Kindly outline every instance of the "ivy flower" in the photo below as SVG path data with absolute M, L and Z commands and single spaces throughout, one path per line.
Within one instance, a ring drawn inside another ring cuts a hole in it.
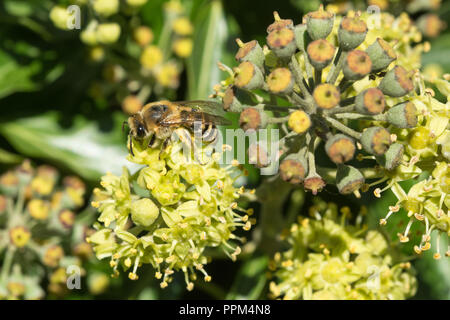
M 205 269 L 205 265 L 210 262 L 205 249 L 219 247 L 234 261 L 241 250 L 235 242 L 245 240 L 235 234 L 236 229 L 250 230 L 251 223 L 246 212 L 238 207 L 236 201 L 242 191 L 232 186 L 237 177 L 232 177 L 234 166 L 219 167 L 217 154 L 207 155 L 208 145 L 202 146 L 198 152 L 203 155 L 199 163 L 191 152 L 186 158 L 181 142 L 174 142 L 166 149 L 147 147 L 148 141 L 141 142 L 133 141 L 134 156 L 128 155 L 128 161 L 143 165 L 141 169 L 131 175 L 125 167 L 120 177 L 109 173 L 103 177 L 101 183 L 102 188 L 95 189 L 92 205 L 99 209 L 100 215 L 94 227 L 98 230 L 88 238 L 99 260 L 107 257 L 115 275 L 121 270 L 127 271 L 130 279 L 134 280 L 138 279 L 138 268 L 143 264 L 151 264 L 155 270 L 155 277 L 161 280 L 160 287 L 165 288 L 173 279 L 173 274 L 178 271 L 184 272 L 187 290 L 192 290 L 199 271 L 207 282 L 212 279 Z
M 270 284 L 270 293 L 273 298 L 314 300 L 391 299 L 405 299 L 414 295 L 417 287 L 414 271 L 409 262 L 397 261 L 394 254 L 390 253 L 388 244 L 382 234 L 377 231 L 367 231 L 362 223 L 364 209 L 356 218 L 356 224 L 350 224 L 346 221 L 351 215 L 349 207 L 343 207 L 339 210 L 335 204 L 318 201 L 309 209 L 310 217 L 299 217 L 298 222 L 292 225 L 285 238 L 289 246 L 287 251 L 276 253 L 269 267 L 273 271 L 274 279 Z
M 60 175 L 56 169 L 47 165 L 41 165 L 35 169 L 27 159 L 19 167 L 5 172 L 0 177 L 0 260 L 2 264 L 2 271 L 0 279 L 0 298 L 29 299 L 39 299 L 44 297 L 47 292 L 60 296 L 67 292 L 67 288 L 65 280 L 56 285 L 54 278 L 57 270 L 65 276 L 67 265 L 82 265 L 82 256 L 77 254 L 77 248 L 85 243 L 81 237 L 77 235 L 85 226 L 80 222 L 75 221 L 76 212 L 84 205 L 85 184 L 77 177 L 73 176 L 64 177 L 61 184 Z M 50 281 L 46 291 L 40 286 L 44 279 Z M 85 257 L 89 255 L 90 250 L 85 251 Z M 68 242 L 67 237 L 73 239 Z

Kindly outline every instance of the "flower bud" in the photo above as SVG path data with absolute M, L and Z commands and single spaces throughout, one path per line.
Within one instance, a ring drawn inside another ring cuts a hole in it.
M 325 39 L 331 32 L 333 27 L 334 21 L 334 14 L 323 10 L 323 5 L 321 5 L 318 11 L 308 13 L 306 16 L 306 21 L 307 29 L 308 33 L 313 40 L 321 39 Z
M 362 187 L 365 181 L 364 177 L 359 170 L 351 166 L 343 165 L 339 165 L 337 170 L 336 179 L 336 184 L 338 189 L 341 194 L 350 194 Z
M 272 31 L 279 30 L 284 28 L 293 29 L 294 25 L 293 26 L 293 21 L 290 19 L 281 19 L 277 11 L 274 11 L 273 15 L 275 20 L 272 24 L 268 26 L 267 31 L 268 34 L 272 32 Z
M 366 49 L 366 52 L 369 56 L 372 62 L 372 72 L 378 72 L 388 67 L 391 62 L 397 58 L 396 54 L 392 47 L 384 40 L 378 37 L 375 42 Z
M 353 159 L 356 149 L 353 139 L 343 134 L 336 134 L 327 141 L 325 145 L 325 149 L 329 157 L 333 162 L 337 164 L 341 164 Z
M 64 228 L 71 228 L 73 225 L 75 221 L 75 215 L 73 211 L 67 209 L 63 209 L 58 215 L 58 219 L 61 224 Z
M 438 15 L 431 13 L 423 15 L 418 19 L 416 24 L 421 33 L 427 37 L 432 38 L 438 37 L 437 36 L 441 33 L 439 32 L 444 29 L 444 24 L 440 19 Z
M 118 12 L 119 8 L 119 0 L 94 0 L 93 3 L 93 8 L 96 13 L 102 16 L 107 17 L 114 14 Z
M 86 28 L 81 31 L 80 36 L 81 41 L 86 44 L 92 46 L 96 45 L 98 42 L 96 31 L 98 24 L 96 21 L 91 21 Z
M 346 56 L 343 68 L 343 72 L 346 79 L 351 80 L 357 80 L 361 79 L 371 72 L 372 67 L 372 63 L 370 58 L 368 54 L 363 51 L 359 50 L 352 50 Z
M 19 179 L 16 173 L 12 171 L 7 171 L 0 176 L 0 190 L 3 194 L 8 195 L 16 195 L 19 188 Z
M 169 62 L 163 64 L 156 74 L 156 79 L 158 83 L 164 87 L 172 88 L 174 89 L 178 87 L 179 85 L 179 76 L 180 72 L 179 67 L 174 61 L 167 61 Z
M 407 72 L 402 66 L 397 66 L 392 69 L 388 71 L 380 83 L 379 86 L 383 93 L 389 96 L 394 97 L 400 97 L 405 95 L 409 92 L 414 89 L 413 83 Z
M 313 67 L 319 70 L 321 70 L 327 66 L 332 60 L 334 56 L 335 50 L 334 46 L 329 42 L 323 39 L 319 39 L 311 42 L 307 47 L 307 52 L 309 60 Z
M 174 41 L 172 47 L 174 52 L 178 57 L 182 58 L 186 58 L 190 56 L 192 52 L 193 48 L 193 43 L 192 39 L 188 38 L 180 38 L 175 40 Z
M 360 18 L 355 16 L 356 17 L 345 17 L 343 18 L 339 27 L 338 34 L 339 47 L 345 51 L 349 51 L 354 49 L 358 47 L 364 40 L 366 36 L 367 32 L 367 26 L 365 22 Z
M 33 199 L 28 202 L 27 206 L 28 212 L 33 218 L 39 220 L 43 220 L 47 219 L 49 214 L 50 208 L 50 203 L 41 199 Z
M 382 127 L 371 127 L 366 129 L 362 132 L 361 139 L 361 143 L 365 151 L 371 154 L 378 155 L 383 155 L 387 150 L 391 142 L 390 134 L 388 130 Z
M 293 29 L 288 28 L 284 27 L 286 28 L 277 29 L 270 32 L 266 38 L 266 42 L 269 47 L 278 57 L 283 58 L 287 58 L 293 55 L 297 48 L 295 40 L 295 35 Z
M 143 51 L 140 58 L 140 63 L 141 61 L 142 66 L 148 69 L 152 69 L 163 61 L 163 54 L 161 50 L 157 46 L 151 45 L 152 46 L 147 46 Z
M 240 47 L 235 57 L 236 60 L 240 63 L 245 61 L 249 61 L 257 66 L 262 69 L 264 65 L 265 58 L 263 50 L 259 44 L 257 40 L 253 40 L 246 43 L 244 43 L 238 38 L 236 41 Z
M 359 113 L 375 115 L 383 112 L 385 107 L 385 99 L 383 94 L 381 90 L 377 88 L 370 88 L 361 92 L 356 96 L 355 103 L 355 108 Z
M 423 149 L 427 147 L 429 145 L 431 137 L 431 132 L 425 127 L 421 126 L 417 128 L 413 130 L 413 131 L 410 135 L 409 141 L 409 145 L 413 148 L 417 150 Z
M 46 266 L 51 267 L 56 267 L 58 266 L 60 261 L 63 257 L 64 256 L 64 252 L 62 247 L 58 245 L 53 245 L 49 247 L 45 250 L 45 251 L 42 258 L 42 261 Z
M 88 276 L 88 282 L 87 280 L 88 288 L 90 293 L 96 295 L 102 294 L 108 287 L 110 283 L 110 278 L 105 274 L 101 272 L 93 272 L 95 273 L 90 273 Z
M 130 210 L 131 212 L 131 217 L 134 223 L 139 226 L 148 227 L 152 225 L 159 215 L 159 209 L 153 202 L 153 201 L 147 198 L 143 198 L 132 202 Z
M 257 143 L 254 143 L 249 146 L 248 151 L 249 162 L 250 164 L 254 164 L 257 168 L 263 168 L 269 166 L 270 162 L 270 160 L 266 149 Z
M 125 97 L 121 105 L 124 112 L 131 115 L 136 113 L 141 110 L 141 109 L 143 105 L 139 98 L 137 96 L 133 95 L 128 95 L 130 96 Z
M 291 72 L 288 68 L 276 68 L 268 76 L 266 81 L 269 91 L 275 94 L 288 94 L 292 92 L 294 84 L 294 80 L 293 76 Z
M 154 37 L 153 31 L 148 27 L 146 26 L 138 26 L 133 32 L 133 37 L 136 42 L 137 43 L 141 46 L 143 47 L 149 44 L 153 41 Z
M 51 10 L 49 15 L 50 19 L 54 24 L 57 28 L 64 30 L 68 29 L 67 23 L 70 17 L 69 13 L 65 7 L 59 6 L 54 6 Z
M 249 90 L 259 89 L 263 86 L 264 82 L 264 77 L 262 72 L 256 65 L 249 61 L 245 61 L 240 64 L 235 70 L 236 74 L 234 81 L 234 83 L 237 87 L 242 88 Z
M 245 131 L 250 130 L 256 130 L 265 126 L 267 120 L 266 117 L 267 117 L 265 113 L 255 108 L 251 107 L 249 107 L 242 111 L 240 115 L 239 122 L 240 127 Z
M 388 122 L 399 128 L 412 128 L 417 126 L 417 110 L 413 102 L 408 101 L 397 105 L 391 108 L 387 112 L 387 118 Z
M 306 24 L 300 24 L 295 26 L 294 31 L 296 44 L 298 49 L 302 51 L 305 51 L 305 39 L 306 31 L 307 27 Z
M 402 144 L 398 143 L 393 143 L 389 148 L 384 155 L 378 156 L 376 158 L 377 162 L 386 169 L 388 170 L 392 170 L 395 168 L 401 163 L 404 151 L 404 147 Z
M 324 188 L 326 184 L 324 180 L 316 173 L 314 174 L 310 174 L 304 181 L 304 189 L 309 190 L 315 195 Z
M 16 247 L 21 248 L 25 246 L 27 244 L 31 237 L 31 232 L 26 228 L 22 226 L 16 226 L 18 227 L 14 227 L 9 230 L 9 234 L 11 243 Z
M 302 183 L 306 175 L 307 171 L 307 163 L 305 159 L 300 157 L 297 155 L 292 154 L 288 156 L 281 162 L 279 170 L 281 179 L 292 184 L 298 184 Z
M 315 88 L 313 93 L 313 97 L 318 107 L 325 109 L 330 109 L 338 105 L 340 101 L 340 93 L 337 87 L 331 84 L 324 83 L 319 85 Z
M 224 110 L 234 112 L 240 112 L 244 109 L 246 105 L 252 105 L 253 103 L 250 94 L 246 91 L 239 88 L 235 86 L 229 86 L 225 91 L 224 95 L 222 98 L 223 106 Z
M 127 4 L 133 7 L 138 7 L 142 6 L 147 3 L 148 0 L 126 0 Z
M 4 213 L 6 210 L 7 203 L 5 202 L 7 202 L 7 198 L 5 196 L 1 195 L 0 196 L 0 215 Z
M 297 110 L 290 114 L 288 122 L 288 126 L 295 132 L 299 134 L 301 134 L 305 132 L 310 128 L 312 123 L 310 118 L 308 114 L 305 111 L 301 110 Z
M 175 33 L 182 36 L 186 36 L 191 35 L 193 31 L 193 27 L 191 23 L 188 18 L 184 17 L 178 17 L 173 23 L 172 28 Z
M 98 42 L 104 44 L 110 44 L 114 43 L 119 39 L 121 31 L 120 25 L 116 23 L 102 23 L 104 24 L 99 24 L 96 31 L 96 37 Z

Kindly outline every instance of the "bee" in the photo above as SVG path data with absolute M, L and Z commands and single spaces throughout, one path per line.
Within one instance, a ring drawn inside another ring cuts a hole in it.
M 163 150 L 167 145 L 174 132 L 180 132 L 180 129 L 185 129 L 196 134 L 201 134 L 203 141 L 212 142 L 217 136 L 218 132 L 217 125 L 228 125 L 231 123 L 224 118 L 225 112 L 221 104 L 217 102 L 200 100 L 172 102 L 164 100 L 147 104 L 138 112 L 130 117 L 123 123 L 129 125 L 129 150 L 134 157 L 132 142 L 132 138 L 141 141 L 150 138 L 148 146 L 153 147 L 157 139 L 163 143 Z M 201 132 L 193 132 L 196 130 Z

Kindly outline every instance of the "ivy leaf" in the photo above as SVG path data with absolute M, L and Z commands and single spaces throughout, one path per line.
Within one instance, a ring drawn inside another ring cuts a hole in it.
M 246 261 L 240 269 L 228 294 L 226 298 L 228 300 L 237 299 L 254 300 L 259 299 L 264 288 L 266 283 L 266 274 L 268 261 L 268 257 L 264 256 L 258 256 L 260 257 L 253 258 Z
M 71 128 L 64 128 L 58 124 L 59 115 L 55 112 L 50 112 L 38 116 L 7 122 L 0 125 L 0 132 L 15 149 L 26 156 L 44 159 L 67 168 L 87 180 L 96 181 L 107 171 L 120 175 L 124 165 L 134 172 L 137 166 L 125 160 L 127 153 L 124 138 L 120 136 L 120 130 L 105 132 L 101 131 L 98 124 L 80 117 L 76 118 Z M 120 122 L 124 119 L 118 113 L 115 117 L 113 127 L 120 127 Z
M 204 4 L 196 15 L 194 21 L 194 46 L 192 54 L 188 60 L 187 64 L 188 84 L 188 99 L 206 99 L 212 91 L 213 85 L 219 83 L 224 76 L 223 72 L 219 70 L 217 64 L 219 61 L 230 65 L 234 57 L 229 53 L 234 50 L 230 48 L 232 45 L 232 40 L 230 34 L 237 30 L 237 25 L 231 17 L 225 17 L 222 2 L 218 0 L 213 0 Z
M 38 85 L 31 80 L 32 76 L 38 73 L 41 69 L 41 64 L 39 61 L 35 61 L 28 65 L 22 66 L 17 63 L 11 56 L 0 50 L 0 98 L 7 96 L 15 92 L 26 91 L 31 91 L 37 89 Z

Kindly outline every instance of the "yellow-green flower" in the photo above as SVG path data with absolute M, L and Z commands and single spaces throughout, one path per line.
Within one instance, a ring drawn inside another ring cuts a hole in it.
M 133 156 L 129 155 L 128 160 L 145 166 L 132 175 L 125 168 L 121 176 L 108 174 L 102 178 L 101 184 L 103 189 L 95 189 L 93 206 L 98 208 L 101 214 L 98 219 L 102 224 L 97 224 L 97 232 L 88 238 L 99 259 L 109 258 L 114 274 L 119 273 L 119 266 L 129 271 L 128 277 L 133 280 L 138 279 L 138 267 L 143 264 L 151 264 L 155 269 L 155 277 L 161 280 L 161 288 L 165 287 L 172 281 L 174 272 L 182 271 L 185 275 L 187 289 L 192 290 L 197 270 L 203 274 L 206 282 L 211 279 L 203 267 L 209 262 L 204 249 L 219 247 L 234 261 L 240 252 L 240 247 L 234 244 L 234 240 L 243 240 L 232 233 L 239 227 L 248 230 L 251 225 L 247 215 L 241 215 L 235 211 L 240 210 L 235 201 L 239 196 L 238 191 L 233 185 L 235 178 L 230 177 L 234 167 L 221 168 L 214 156 L 202 159 L 201 165 L 191 154 L 186 158 L 182 151 L 181 142 L 173 142 L 165 150 L 148 148 L 148 141 L 133 141 Z M 205 152 L 207 146 L 203 146 L 200 153 Z
M 414 295 L 416 290 L 416 281 L 410 263 L 397 261 L 388 251 L 388 244 L 382 234 L 377 231 L 367 231 L 365 226 L 361 224 L 361 213 L 356 219 L 357 223 L 353 225 L 348 223 L 345 218 L 350 216 L 350 210 L 347 206 L 340 209 L 340 216 L 336 204 L 317 201 L 309 210 L 311 218 L 299 217 L 298 223 L 292 225 L 285 240 L 289 243 L 289 249 L 281 253 L 276 253 L 269 266 L 274 273 L 275 278 L 270 285 L 270 290 L 272 298 L 316 300 L 340 299 L 344 300 L 353 299 L 405 299 Z

